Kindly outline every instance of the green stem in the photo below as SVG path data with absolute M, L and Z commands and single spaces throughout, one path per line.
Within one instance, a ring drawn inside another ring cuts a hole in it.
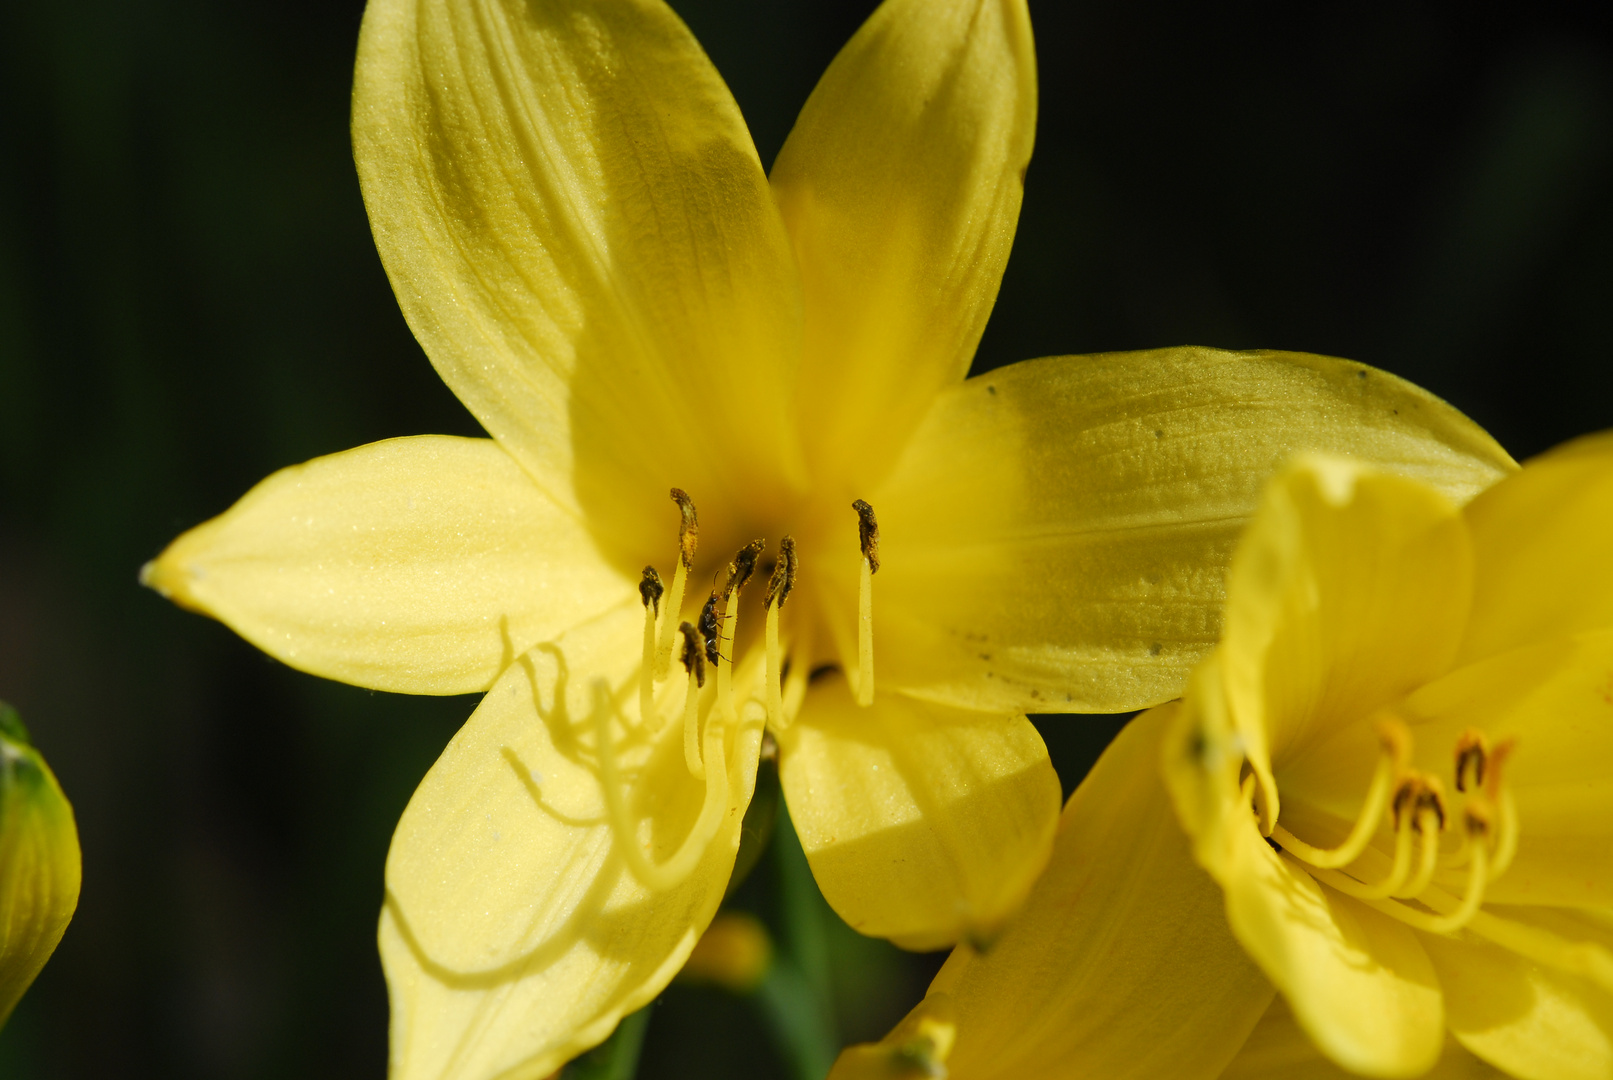
M 562 1080 L 634 1080 L 652 1007 L 645 1007 L 622 1019 L 615 1031 L 606 1041 L 566 1065 L 562 1072 Z

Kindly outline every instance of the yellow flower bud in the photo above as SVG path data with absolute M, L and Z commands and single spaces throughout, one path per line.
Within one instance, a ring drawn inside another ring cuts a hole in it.
M 16 711 L 0 702 L 0 1026 L 56 948 L 77 905 L 81 881 L 81 856 L 73 811 L 49 767 L 32 745 Z
M 741 912 L 722 912 L 717 915 L 695 947 L 678 977 L 684 981 L 713 983 L 739 994 L 753 992 L 766 975 L 772 960 L 772 945 L 766 929 L 754 916 Z

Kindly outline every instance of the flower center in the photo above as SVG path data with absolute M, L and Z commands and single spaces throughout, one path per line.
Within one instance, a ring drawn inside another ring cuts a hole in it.
M 1274 825 L 1270 838 L 1283 854 L 1302 864 L 1312 876 L 1423 931 L 1448 934 L 1468 924 L 1482 905 L 1486 887 L 1508 868 L 1517 849 L 1517 818 L 1511 794 L 1504 784 L 1504 764 L 1515 746 L 1511 738 L 1491 747 L 1482 732 L 1469 729 L 1458 738 L 1455 749 L 1455 787 L 1463 795 L 1456 848 L 1442 852 L 1442 836 L 1454 826 L 1443 787 L 1437 776 L 1411 768 L 1412 735 L 1401 720 L 1391 716 L 1377 721 L 1380 755 L 1362 807 L 1346 839 L 1336 847 L 1320 848 L 1305 842 L 1280 825 Z M 1393 855 L 1387 871 L 1375 877 L 1359 866 L 1387 813 L 1393 840 Z M 1432 884 L 1438 869 L 1468 869 L 1466 887 L 1459 901 Z M 1246 797 L 1253 798 L 1253 773 L 1245 786 Z
M 671 497 L 680 510 L 679 555 L 669 591 L 655 567 L 645 566 L 638 588 L 645 612 L 641 663 L 638 676 L 640 732 L 653 735 L 664 722 L 656 701 L 656 686 L 671 679 L 673 657 L 680 659 L 685 678 L 682 712 L 684 758 L 690 775 L 707 785 L 698 820 L 675 853 L 662 863 L 652 863 L 637 843 L 620 770 L 613 723 L 633 732 L 604 679 L 594 685 L 593 719 L 609 822 L 632 872 L 648 887 L 659 890 L 674 887 L 691 873 L 722 823 L 729 793 L 726 733 L 740 724 L 734 666 L 740 593 L 756 572 L 767 542 L 759 538 L 739 550 L 728 564 L 721 587 L 715 584 L 694 623 L 679 620 L 698 548 L 699 524 L 695 503 L 685 491 L 673 487 Z M 799 712 L 810 676 L 807 663 L 788 664 L 780 639 L 780 613 L 796 584 L 800 566 L 795 539 L 784 535 L 766 589 L 761 703 L 769 729 L 784 731 Z M 878 568 L 878 528 L 871 505 L 857 499 L 862 568 L 860 576 L 857 693 L 859 704 L 870 705 L 873 697 L 871 576 Z M 757 675 L 754 652 L 741 666 L 740 686 L 754 686 Z M 809 640 L 791 643 L 803 656 L 811 651 Z M 714 675 L 714 691 L 705 694 L 708 666 Z

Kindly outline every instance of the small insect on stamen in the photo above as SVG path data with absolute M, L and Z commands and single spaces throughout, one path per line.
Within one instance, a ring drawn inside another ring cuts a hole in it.
M 703 688 L 705 680 L 705 659 L 703 654 L 701 637 L 695 627 L 685 620 L 678 627 L 684 639 L 681 655 L 681 661 L 687 672 L 695 678 L 697 686 Z
M 715 612 L 715 592 L 701 616 L 701 629 L 703 633 L 710 631 L 707 641 L 708 657 L 725 643 L 732 652 L 737 626 L 739 592 L 754 574 L 758 559 L 766 545 L 765 540 L 757 539 L 739 550 L 728 566 L 728 577 L 722 591 L 723 613 L 719 620 Z M 732 690 L 732 658 L 726 666 L 717 666 L 717 701 L 723 716 L 731 723 L 737 723 Z
M 653 607 L 653 613 L 655 617 L 659 617 L 659 605 L 664 592 L 662 580 L 653 566 L 646 566 L 643 570 L 639 590 L 643 604 L 647 607 Z
M 857 704 L 865 707 L 872 704 L 874 693 L 874 678 L 872 649 L 871 580 L 879 568 L 879 529 L 873 509 L 866 500 L 858 499 L 851 504 L 859 518 L 859 540 L 862 556 L 859 578 L 859 608 L 858 631 L 859 666 L 857 685 Z
M 719 616 L 716 610 L 719 599 L 718 593 L 713 591 L 703 606 L 697 622 L 698 633 L 703 640 L 706 659 L 715 668 L 721 659 L 727 659 L 721 656 L 719 645 L 721 630 L 721 620 L 726 616 Z

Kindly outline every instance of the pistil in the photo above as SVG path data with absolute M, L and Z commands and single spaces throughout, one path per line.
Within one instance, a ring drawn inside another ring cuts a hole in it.
M 871 601 L 872 577 L 879 567 L 879 530 L 873 508 L 866 500 L 858 499 L 851 505 L 859 517 L 859 539 L 861 551 L 861 563 L 859 577 L 858 655 L 857 704 L 866 707 L 872 704 L 874 693 L 874 680 Z

